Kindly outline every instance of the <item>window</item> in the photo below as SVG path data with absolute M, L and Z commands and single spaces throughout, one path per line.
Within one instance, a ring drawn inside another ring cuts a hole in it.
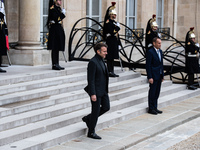
M 129 28 L 134 29 L 136 28 L 137 16 L 137 0 L 126 0 L 126 24 Z
M 93 19 L 99 22 L 101 21 L 101 0 L 87 0 L 86 3 L 87 3 L 86 6 L 86 17 L 92 18 Z M 92 21 L 87 19 L 86 24 L 87 27 L 91 27 L 96 30 L 99 30 L 99 26 L 97 25 L 93 25 L 96 24 Z M 87 42 L 90 43 L 93 39 L 94 37 L 94 33 L 90 31 L 88 31 L 87 35 L 86 39 L 87 37 Z
M 49 0 L 40 0 L 41 5 L 40 3 L 41 10 L 40 8 L 41 12 L 40 11 L 41 15 L 41 17 L 40 21 L 41 19 L 40 28 L 41 38 L 40 38 L 43 45 L 46 45 L 46 42 L 48 30 L 46 24 L 48 16 L 48 10 L 49 4 Z
M 157 23 L 159 26 L 159 28 L 162 28 L 163 26 L 163 22 L 164 8 L 164 0 L 157 0 L 157 14 L 156 15 L 157 19 L 156 17 Z
M 101 18 L 101 0 L 87 0 L 86 11 L 86 16 L 91 18 L 99 22 L 102 20 L 100 20 Z M 92 25 L 92 21 L 87 20 L 87 25 L 86 23 L 87 27 L 93 26 Z

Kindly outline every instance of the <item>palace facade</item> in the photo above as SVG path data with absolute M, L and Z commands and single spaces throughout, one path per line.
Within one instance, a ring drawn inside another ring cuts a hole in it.
M 44 47 L 41 43 L 42 37 L 48 32 L 45 25 L 48 13 L 48 0 L 5 0 L 6 16 L 9 34 L 9 42 L 17 44 L 17 46 L 13 47 L 9 52 L 10 57 L 12 64 L 23 65 L 37 65 L 50 64 L 50 53 Z M 157 15 L 157 22 L 160 28 L 166 27 L 170 27 L 170 34 L 179 40 L 183 41 L 185 40 L 185 36 L 190 27 L 195 27 L 196 42 L 199 42 L 200 34 L 200 15 L 198 15 L 200 12 L 200 0 L 114 0 L 116 3 L 117 17 L 117 21 L 118 21 L 126 25 L 132 29 L 143 28 L 145 32 L 147 21 L 152 17 L 152 13 Z M 86 17 L 90 17 L 98 21 L 103 21 L 106 10 L 111 4 L 112 0 L 63 0 L 63 6 L 66 10 L 66 17 L 64 20 L 63 25 L 65 30 L 66 40 L 66 44 L 65 53 L 68 58 L 68 44 L 69 36 L 71 29 L 76 21 L 81 18 Z M 80 26 L 91 26 L 90 22 L 85 22 Z M 6 62 L 6 57 L 3 61 Z

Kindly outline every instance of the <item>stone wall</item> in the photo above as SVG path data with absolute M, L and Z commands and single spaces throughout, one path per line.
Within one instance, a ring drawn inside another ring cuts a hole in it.
M 196 41 L 200 42 L 199 36 L 200 32 L 199 26 L 200 22 L 200 15 L 198 15 L 200 6 L 200 0 L 177 0 L 178 3 L 178 9 L 177 7 L 178 12 L 177 17 L 178 17 L 177 24 L 177 32 L 175 33 L 174 28 L 174 3 L 176 0 L 164 0 L 164 22 L 163 27 L 170 27 L 171 35 L 175 34 L 178 41 L 179 40 L 185 40 L 185 35 L 189 29 L 189 28 L 194 26 L 196 35 L 197 36 Z M 28 37 L 26 32 L 32 31 L 33 28 L 30 26 L 25 26 L 23 32 L 22 29 L 23 29 L 22 24 L 19 20 L 23 21 L 20 14 L 21 7 L 25 7 L 29 8 L 27 13 L 34 15 L 35 11 L 39 11 L 39 8 L 36 9 L 28 5 L 33 5 L 29 1 L 25 3 L 26 0 L 9 0 L 5 2 L 7 17 L 7 21 L 9 32 L 9 42 L 19 42 L 20 39 L 23 39 L 23 44 L 25 41 L 24 37 Z M 81 18 L 86 16 L 86 0 L 64 0 L 64 6 L 66 10 L 66 19 L 64 19 L 64 28 L 66 36 L 66 43 L 65 54 L 68 59 L 68 47 L 69 35 L 74 24 L 77 20 Z M 144 28 L 144 32 L 146 27 L 147 22 L 152 16 L 152 14 L 156 14 L 156 0 L 137 0 L 137 28 Z M 118 14 L 117 17 L 117 21 L 125 24 L 126 18 L 125 19 L 126 9 L 126 0 L 115 0 L 116 4 L 116 10 Z M 107 9 L 111 4 L 112 0 L 108 0 L 106 1 L 102 0 L 102 20 L 103 20 Z M 17 54 L 17 57 L 11 56 L 13 59 L 15 58 L 19 59 L 19 61 L 15 60 L 15 64 L 19 64 L 20 59 L 20 55 L 25 53 L 23 52 L 14 52 L 17 50 L 12 50 L 13 54 Z M 37 50 L 37 54 L 41 52 L 41 56 L 45 53 L 41 50 Z M 86 21 L 81 23 L 80 26 L 85 26 Z M 34 41 L 37 42 L 40 37 L 35 37 Z M 32 35 L 27 41 L 32 41 L 33 37 Z M 45 59 L 47 64 L 50 63 L 48 59 Z M 124 34 L 124 29 L 119 33 Z M 23 56 L 21 57 L 25 59 L 27 57 Z M 37 20 L 40 20 L 39 15 Z M 33 55 L 32 59 L 36 58 Z M 39 36 L 39 34 L 32 34 Z M 31 54 L 35 54 L 32 51 Z M 45 62 L 41 63 L 45 65 Z M 35 25 L 34 27 L 38 29 Z M 61 54 L 62 61 L 63 59 Z M 28 63 L 29 65 L 32 63 Z M 29 21 L 31 20 L 27 19 Z M 23 22 L 26 23 L 26 21 Z M 29 24 L 31 23 L 27 22 Z

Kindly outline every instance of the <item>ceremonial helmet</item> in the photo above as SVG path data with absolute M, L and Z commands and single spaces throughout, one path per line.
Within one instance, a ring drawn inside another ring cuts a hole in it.
M 191 27 L 189 33 L 189 38 L 195 38 L 196 37 L 194 33 L 194 27 Z
M 158 25 L 156 21 L 156 15 L 154 13 L 152 16 L 152 20 L 151 18 L 150 23 L 151 28 L 156 27 L 158 27 Z
M 109 7 L 109 15 L 114 15 L 112 14 L 117 15 L 117 13 L 115 9 L 116 8 L 115 4 L 116 6 L 116 2 L 112 2 L 111 4 L 113 5 Z

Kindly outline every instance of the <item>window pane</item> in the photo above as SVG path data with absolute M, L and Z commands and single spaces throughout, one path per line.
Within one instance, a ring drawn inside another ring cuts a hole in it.
M 89 2 L 91 0 L 87 0 L 86 3 L 86 14 L 88 17 L 89 13 L 89 7 L 90 9 Z
M 48 15 L 48 13 L 49 1 L 47 0 L 43 0 L 43 15 Z
M 135 27 L 135 18 L 129 18 L 129 28 L 134 29 Z
M 92 15 L 99 15 L 99 0 L 92 0 Z
M 162 0 L 158 0 L 158 11 L 157 15 L 160 16 L 162 16 Z
M 129 9 L 129 16 L 135 16 L 135 0 L 129 0 L 129 7 L 128 5 Z
M 48 30 L 46 25 L 47 19 L 49 17 L 43 17 L 43 32 L 48 32 Z
M 157 18 L 158 27 L 161 28 L 162 26 L 161 27 L 162 23 L 162 19 L 161 18 Z
M 99 28 L 99 27 L 100 26 L 96 25 L 92 27 L 96 30 L 100 29 Z M 93 17 L 91 18 L 99 22 L 99 17 Z M 96 24 L 94 23 L 96 22 L 92 22 L 93 24 L 92 25 Z

